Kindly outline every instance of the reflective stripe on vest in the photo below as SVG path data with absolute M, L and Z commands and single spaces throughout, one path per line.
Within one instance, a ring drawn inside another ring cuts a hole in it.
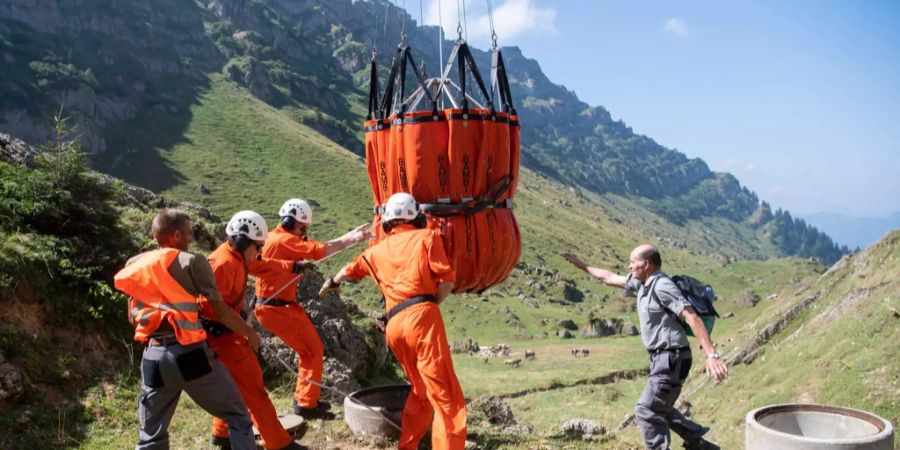
M 168 321 L 175 331 L 176 338 L 180 344 L 187 345 L 205 340 L 207 335 L 198 321 L 199 301 L 203 298 L 189 294 L 171 275 L 168 270 L 180 253 L 178 249 L 166 248 L 144 253 L 114 276 L 116 288 L 132 297 L 130 312 L 135 328 L 135 341 L 146 342 L 159 327 L 164 320 Z

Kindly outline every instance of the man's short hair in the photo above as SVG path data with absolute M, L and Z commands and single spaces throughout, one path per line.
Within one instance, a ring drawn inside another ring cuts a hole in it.
M 182 230 L 185 224 L 191 220 L 187 213 L 176 209 L 163 209 L 155 216 L 152 222 L 152 233 L 154 238 L 159 244 L 163 244 L 174 235 L 175 231 Z
M 659 251 L 654 247 L 650 247 L 639 254 L 639 258 L 644 261 L 648 261 L 652 265 L 657 268 L 661 268 L 662 264 L 661 255 Z

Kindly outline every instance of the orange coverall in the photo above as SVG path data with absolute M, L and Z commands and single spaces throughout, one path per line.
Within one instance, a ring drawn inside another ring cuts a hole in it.
M 291 303 L 286 306 L 270 306 L 257 304 L 254 313 L 260 324 L 273 333 L 298 354 L 298 373 L 304 377 L 319 383 L 322 379 L 324 347 L 318 334 L 305 311 L 296 301 L 297 291 L 295 282 L 277 294 L 277 298 Z M 325 245 L 320 242 L 299 237 L 285 230 L 280 225 L 270 233 L 261 253 L 263 259 L 290 260 L 320 260 L 326 256 Z M 268 299 L 280 288 L 297 276 L 289 271 L 260 274 L 253 273 L 257 278 L 256 296 L 260 299 Z M 317 408 L 321 388 L 298 377 L 295 393 L 296 402 L 303 408 Z
M 252 349 L 245 338 L 234 333 L 227 333 L 217 337 L 208 333 L 208 342 L 210 347 L 230 373 L 250 413 L 251 419 L 259 431 L 266 449 L 280 449 L 291 443 L 293 439 L 279 422 L 276 410 L 269 397 L 264 384 L 261 368 Z M 221 245 L 207 257 L 215 276 L 217 286 L 226 304 L 238 313 L 242 310 L 247 281 L 247 267 L 241 255 L 226 242 Z M 291 273 L 293 261 L 263 260 L 250 261 L 250 272 L 254 275 Z M 213 418 L 212 436 L 227 438 L 229 434 L 227 421 L 217 418 Z M 202 316 L 214 320 L 219 320 L 208 303 L 203 302 L 200 309 Z
M 438 304 L 431 302 L 424 302 L 405 309 L 390 320 L 386 330 L 386 340 L 391 350 L 400 363 L 412 386 L 403 411 L 399 449 L 416 449 L 420 440 L 431 426 L 432 450 L 461 449 L 465 447 L 467 415 L 464 396 L 454 370 L 444 325 Z M 366 251 L 344 268 L 348 278 L 359 279 L 372 274 L 385 298 L 387 311 L 406 299 L 424 294 L 436 295 L 439 283 L 455 282 L 455 273 L 448 260 L 441 239 L 434 230 L 416 228 L 409 224 L 401 224 L 392 229 L 388 237 Z

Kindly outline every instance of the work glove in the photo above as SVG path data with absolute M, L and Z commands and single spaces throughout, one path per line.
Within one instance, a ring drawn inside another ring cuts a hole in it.
M 312 269 L 315 267 L 315 263 L 311 261 L 295 261 L 292 268 L 292 273 L 296 274 L 300 274 Z
M 329 277 L 323 284 L 319 292 L 319 296 L 321 297 L 330 292 L 340 293 L 340 283 L 335 282 L 334 277 Z

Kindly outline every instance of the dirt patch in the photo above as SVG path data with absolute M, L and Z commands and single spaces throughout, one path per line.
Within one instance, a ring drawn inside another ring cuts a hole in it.
M 630 370 L 615 371 L 601 376 L 579 380 L 569 383 L 553 383 L 549 386 L 537 387 L 509 393 L 496 395 L 501 399 L 517 398 L 536 393 L 545 392 L 558 389 L 564 389 L 578 386 L 610 384 L 625 380 L 629 380 L 648 375 L 648 369 L 634 369 Z

